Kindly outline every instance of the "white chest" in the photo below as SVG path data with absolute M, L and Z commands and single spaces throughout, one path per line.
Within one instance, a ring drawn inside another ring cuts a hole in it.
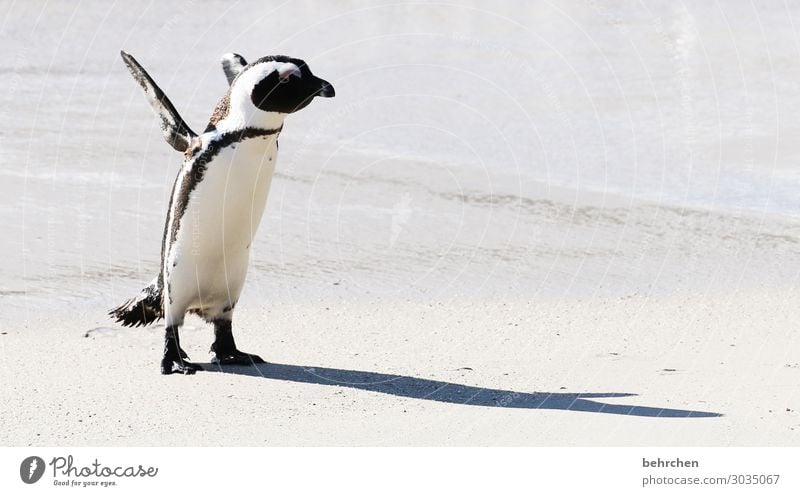
M 231 248 L 249 247 L 262 218 L 275 168 L 277 155 L 277 136 L 271 136 L 253 138 L 224 148 L 208 164 L 202 180 L 190 197 L 188 213 L 197 217 L 201 236 L 212 245 L 217 238 L 220 245 Z
M 181 179 L 188 184 L 194 183 L 183 212 L 174 207 L 171 212 L 170 229 L 177 228 L 175 240 L 168 248 L 164 266 L 169 280 L 176 282 L 175 287 L 185 288 L 186 294 L 185 302 L 191 305 L 233 301 L 243 286 L 247 270 L 251 244 L 262 218 L 276 162 L 277 148 L 277 134 L 248 139 L 222 148 L 206 163 L 200 179 L 197 165 L 183 170 Z M 174 192 L 173 205 L 180 205 L 181 187 Z

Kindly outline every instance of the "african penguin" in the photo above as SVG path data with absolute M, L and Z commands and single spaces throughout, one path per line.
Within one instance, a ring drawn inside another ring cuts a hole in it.
M 213 363 L 246 365 L 264 362 L 259 356 L 238 351 L 234 341 L 231 325 L 234 309 L 245 281 L 251 244 L 264 210 L 277 156 L 277 139 L 287 115 L 303 108 L 316 96 L 333 97 L 335 93 L 331 84 L 315 76 L 304 61 L 284 56 L 265 56 L 249 64 L 238 54 L 226 54 L 221 61 L 230 87 L 216 106 L 204 132 L 199 135 L 191 130 L 159 87 L 131 55 L 121 52 L 124 61 L 134 78 L 144 90 L 149 103 L 160 119 L 164 137 L 174 149 L 184 153 L 183 163 L 173 187 L 162 239 L 160 273 L 140 294 L 110 311 L 110 315 L 127 327 L 145 325 L 165 318 L 165 344 L 161 366 L 162 374 L 180 373 L 191 374 L 202 368 L 190 362 L 180 346 L 179 329 L 187 312 L 195 313 L 214 326 Z

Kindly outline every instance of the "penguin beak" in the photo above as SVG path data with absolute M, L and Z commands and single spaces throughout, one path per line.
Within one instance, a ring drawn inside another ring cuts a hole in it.
M 330 98 L 335 96 L 335 92 L 334 88 L 331 84 L 324 80 L 317 78 L 319 85 L 319 89 L 315 95 L 326 98 Z

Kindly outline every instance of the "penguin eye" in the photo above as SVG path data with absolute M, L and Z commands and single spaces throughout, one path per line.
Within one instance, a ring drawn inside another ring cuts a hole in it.
M 277 70 L 278 74 L 280 83 L 284 83 L 288 82 L 291 76 L 295 76 L 301 79 L 302 74 L 299 68 L 295 64 L 291 63 L 285 63 Z

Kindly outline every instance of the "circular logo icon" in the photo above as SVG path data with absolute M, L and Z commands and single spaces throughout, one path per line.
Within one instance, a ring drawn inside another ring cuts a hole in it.
M 37 456 L 30 456 L 23 460 L 20 466 L 20 476 L 23 482 L 27 484 L 33 484 L 40 480 L 45 470 L 45 463 L 43 459 Z

